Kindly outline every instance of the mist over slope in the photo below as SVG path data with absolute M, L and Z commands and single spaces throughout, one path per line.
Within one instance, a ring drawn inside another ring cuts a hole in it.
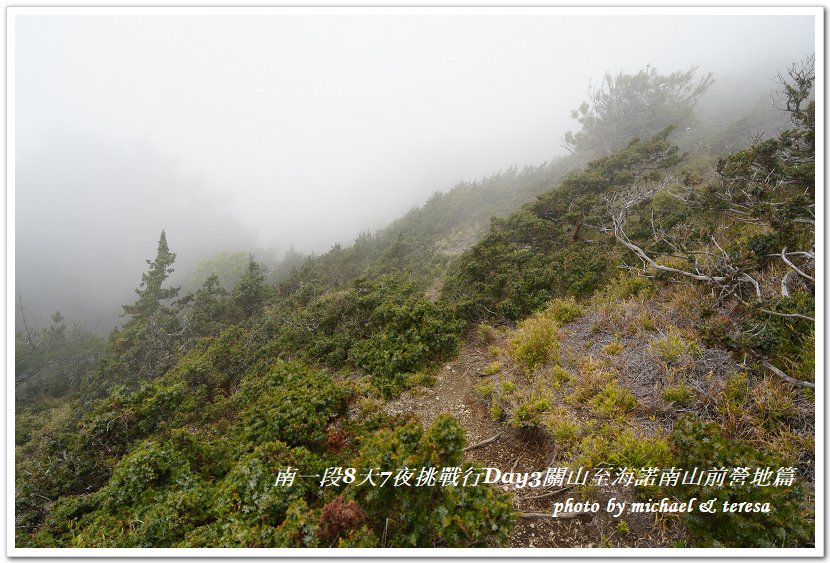
M 18 17 L 20 85 L 16 236 L 18 323 L 14 344 L 15 548 L 420 548 L 434 547 L 801 548 L 815 551 L 821 480 L 815 455 L 819 378 L 815 339 L 818 301 L 816 239 L 816 134 L 817 84 L 813 9 L 810 16 L 422 17 L 356 16 L 232 18 Z M 677 509 L 716 495 L 715 511 Z M 66 48 L 54 60 L 44 56 L 39 41 Z M 112 51 L 90 52 L 104 39 Z
M 700 127 L 722 128 L 775 88 L 769 77 L 810 50 L 809 17 L 683 18 L 602 18 L 516 18 L 383 18 L 384 26 L 355 18 L 128 18 L 21 17 L 17 29 L 15 278 L 33 320 L 46 325 L 52 312 L 59 309 L 73 322 L 110 328 L 119 321 L 120 306 L 129 302 L 144 260 L 152 256 L 154 236 L 164 228 L 178 251 L 177 275 L 181 284 L 200 261 L 218 252 L 251 252 L 275 266 L 289 248 L 307 254 L 351 243 L 360 233 L 377 231 L 436 193 L 462 182 L 477 181 L 512 167 L 537 166 L 568 154 L 561 146 L 564 133 L 579 126 L 568 116 L 607 73 L 634 72 L 648 64 L 664 73 L 699 65 L 699 76 L 713 71 L 716 80 L 699 104 Z M 581 38 L 600 34 L 611 48 L 585 45 Z

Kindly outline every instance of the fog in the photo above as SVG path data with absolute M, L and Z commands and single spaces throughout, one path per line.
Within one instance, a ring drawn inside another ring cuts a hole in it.
M 562 134 L 579 125 L 569 116 L 606 72 L 636 72 L 650 64 L 664 74 L 698 65 L 700 75 L 713 71 L 717 81 L 705 98 L 734 112 L 774 90 L 773 75 L 815 50 L 812 16 L 695 16 L 275 15 L 90 16 L 16 15 L 14 66 L 15 228 L 15 283 L 27 302 L 27 314 L 40 323 L 59 308 L 70 321 L 112 327 L 121 304 L 129 303 L 163 228 L 182 274 L 211 254 L 223 251 L 254 251 L 261 259 L 276 259 L 291 246 L 302 252 L 324 252 L 336 242 L 349 243 L 360 231 L 379 229 L 434 193 L 515 165 L 538 164 L 562 153 Z

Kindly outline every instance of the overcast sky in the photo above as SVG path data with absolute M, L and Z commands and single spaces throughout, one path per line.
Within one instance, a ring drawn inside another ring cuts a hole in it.
M 569 113 L 585 99 L 589 81 L 598 82 L 606 71 L 635 72 L 649 64 L 666 73 L 699 64 L 701 73 L 714 72 L 718 81 L 712 89 L 774 89 L 766 68 L 780 69 L 814 51 L 813 18 L 786 16 L 696 17 L 500 16 L 242 16 L 17 16 L 15 22 L 16 274 L 18 287 L 46 312 L 71 299 L 91 303 L 118 287 L 122 301 L 136 287 L 162 227 L 183 264 L 188 265 L 214 251 L 259 249 L 326 251 L 334 242 L 349 242 L 362 230 L 380 228 L 435 192 L 513 165 L 538 164 L 559 154 L 562 134 L 577 125 Z

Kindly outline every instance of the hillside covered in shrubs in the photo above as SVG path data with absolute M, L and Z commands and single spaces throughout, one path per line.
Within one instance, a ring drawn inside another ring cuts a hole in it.
M 253 255 L 230 289 L 214 274 L 188 294 L 169 284 L 176 246 L 163 231 L 123 324 L 103 339 L 55 314 L 50 328 L 27 326 L 15 336 L 15 546 L 20 547 L 579 547 L 579 533 L 597 547 L 807 547 L 815 544 L 815 134 L 812 57 L 782 75 L 781 131 L 761 139 L 745 139 L 753 113 L 709 134 L 691 129 L 696 103 L 712 82 L 691 70 L 662 77 L 652 68 L 635 75 L 610 76 L 578 114 L 580 130 L 565 137 L 573 155 L 537 166 L 511 169 L 436 195 L 380 232 L 301 260 L 271 284 Z M 511 470 L 531 472 L 558 466 L 585 469 L 711 468 L 791 470 L 795 480 L 786 486 L 746 486 L 754 476 L 725 480 L 714 495 L 722 502 L 770 503 L 770 512 L 596 515 L 593 522 L 534 517 L 568 495 L 600 502 L 703 498 L 711 495 L 700 483 L 582 484 L 525 491 L 489 484 L 461 485 L 484 466 Z M 372 485 L 374 477 L 408 468 L 420 486 Z M 494 434 L 494 441 L 472 440 L 456 408 Z M 356 468 L 326 483 L 332 468 Z M 389 406 L 404 399 L 416 406 L 402 410 Z M 441 402 L 456 392 L 463 407 Z

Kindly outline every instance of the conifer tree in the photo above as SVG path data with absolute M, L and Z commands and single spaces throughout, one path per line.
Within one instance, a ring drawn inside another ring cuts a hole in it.
M 649 65 L 635 75 L 620 73 L 614 75 L 606 74 L 601 83 L 589 91 L 589 100 L 572 112 L 572 117 L 580 123 L 582 129 L 577 132 L 568 131 L 563 138 L 563 146 L 574 154 L 589 160 L 608 155 L 627 146 L 633 138 L 647 139 L 670 126 L 681 130 L 694 123 L 694 108 L 698 100 L 708 89 L 714 81 L 711 73 L 695 81 L 696 67 L 666 75 L 658 74 L 656 68 Z
M 120 350 L 132 371 L 138 371 L 138 375 L 143 379 L 156 377 L 168 369 L 174 360 L 178 341 L 182 335 L 181 325 L 178 315 L 179 311 L 177 304 L 166 304 L 165 301 L 175 298 L 178 294 L 180 287 L 161 287 L 172 272 L 176 254 L 169 250 L 165 231 L 162 231 L 159 239 L 156 258 L 146 261 L 149 266 L 148 271 L 142 275 L 142 282 L 136 291 L 138 298 L 134 304 L 123 306 L 124 314 L 132 317 L 121 330 L 116 339 L 116 347 Z
M 162 301 L 176 297 L 179 291 L 179 287 L 161 288 L 169 275 L 175 270 L 171 267 L 176 257 L 175 253 L 170 252 L 164 230 L 162 230 L 158 244 L 157 254 L 155 260 L 145 260 L 150 267 L 148 271 L 142 275 L 142 281 L 139 288 L 135 290 L 139 297 L 135 304 L 122 306 L 126 315 L 130 315 L 135 319 L 148 318 L 158 311 L 162 305 Z
M 203 285 L 192 297 L 189 309 L 185 316 L 190 333 L 196 337 L 211 336 L 217 336 L 229 322 L 229 310 L 228 293 L 220 284 L 218 275 L 214 273 L 207 278 Z
M 232 300 L 236 315 L 242 319 L 247 319 L 259 312 L 264 304 L 269 294 L 269 289 L 261 272 L 262 268 L 261 264 L 255 261 L 253 255 L 249 255 L 249 260 L 248 267 L 232 293 Z

